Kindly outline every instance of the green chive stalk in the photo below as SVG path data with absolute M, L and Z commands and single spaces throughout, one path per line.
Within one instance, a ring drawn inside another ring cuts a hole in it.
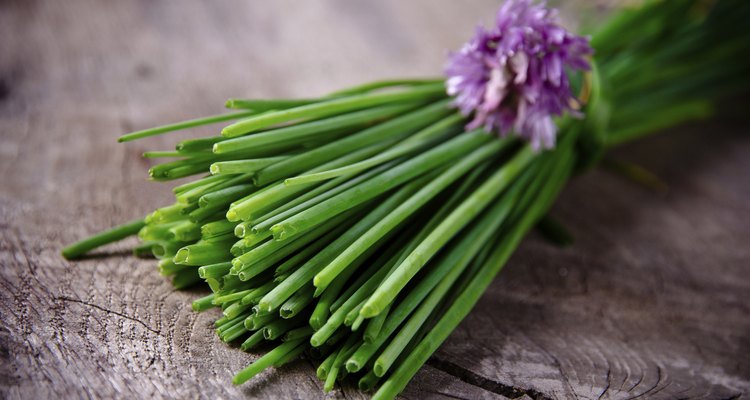
M 62 249 L 65 259 L 80 258 L 95 248 L 135 235 L 142 241 L 133 251 L 139 257 L 154 255 L 159 273 L 168 277 L 177 289 L 204 283 L 211 290 L 190 304 L 196 312 L 217 312 L 216 333 L 221 341 L 240 343 L 240 350 L 250 351 L 268 341 L 274 348 L 238 373 L 231 382 L 242 384 L 266 368 L 281 366 L 305 355 L 321 360 L 316 372 L 327 392 L 337 381 L 352 378 L 362 390 L 376 390 L 375 399 L 393 399 L 472 308 L 526 234 L 534 225 L 561 244 L 572 241 L 564 229 L 545 214 L 571 175 L 597 163 L 607 149 L 668 127 L 714 114 L 718 100 L 750 87 L 746 72 L 750 67 L 748 32 L 741 25 L 750 17 L 750 5 L 717 0 L 703 16 L 693 0 L 649 1 L 642 8 L 619 13 L 593 35 L 594 61 L 590 75 L 570 78 L 582 94 L 582 119 L 562 118 L 557 121 L 559 143 L 553 151 L 534 151 L 517 138 L 497 138 L 482 129 L 466 130 L 471 118 L 456 111 L 441 79 L 401 79 L 368 83 L 313 99 L 230 99 L 226 107 L 242 110 L 125 134 L 123 142 L 219 122 L 235 121 L 213 136 L 180 140 L 173 151 L 146 151 L 143 157 L 166 159 L 148 171 L 153 180 L 190 179 L 172 189 L 175 201 L 139 219 L 101 233 Z M 658 182 L 640 170 L 618 166 L 621 171 L 658 187 Z

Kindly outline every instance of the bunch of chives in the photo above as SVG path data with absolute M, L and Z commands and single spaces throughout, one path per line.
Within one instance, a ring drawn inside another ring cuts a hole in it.
M 239 341 L 246 352 L 269 340 L 278 345 L 235 376 L 232 382 L 241 384 L 270 366 L 278 367 L 303 355 L 320 360 L 317 374 L 327 391 L 348 375 L 365 391 L 379 387 L 376 398 L 393 398 L 466 315 L 528 231 L 541 219 L 573 172 L 595 158 L 602 149 L 706 113 L 713 99 L 747 85 L 748 79 L 739 73 L 749 64 L 734 57 L 747 49 L 749 41 L 736 39 L 736 26 L 727 22 L 750 15 L 749 6 L 728 11 L 727 2 L 719 2 L 714 12 L 701 20 L 688 13 L 675 14 L 674 4 L 693 4 L 688 0 L 650 3 L 640 10 L 619 13 L 594 37 L 598 66 L 585 121 L 560 120 L 560 141 L 554 151 L 538 153 L 516 138 L 499 138 L 480 129 L 465 131 L 466 118 L 454 109 L 440 79 L 379 81 L 311 99 L 229 100 L 226 106 L 240 111 L 126 134 L 119 141 L 128 141 L 211 123 L 234 121 L 215 136 L 179 141 L 173 151 L 152 151 L 143 156 L 172 159 L 148 170 L 152 179 L 161 181 L 199 175 L 192 181 L 174 188 L 175 202 L 137 220 L 99 234 L 63 249 L 65 258 L 76 258 L 97 247 L 135 234 L 142 240 L 133 253 L 156 256 L 160 273 L 169 277 L 178 289 L 205 281 L 212 293 L 193 302 L 196 311 L 220 308 L 222 315 L 215 323 L 217 335 L 225 342 Z M 714 57 L 695 66 L 679 67 L 686 57 L 715 43 Z M 653 37 L 634 41 L 633 25 L 648 18 Z M 657 68 L 657 74 L 639 74 L 638 68 Z

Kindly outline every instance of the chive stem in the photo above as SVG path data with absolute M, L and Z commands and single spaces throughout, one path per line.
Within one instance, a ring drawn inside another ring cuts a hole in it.
M 225 114 L 206 117 L 161 126 L 129 133 L 122 136 L 118 139 L 118 142 L 126 142 L 147 137 L 190 128 L 205 125 L 237 119 L 249 117 L 257 113 L 254 111 L 244 111 L 235 113 Z
M 284 240 L 308 229 L 350 208 L 370 199 L 412 179 L 419 175 L 440 167 L 492 140 L 490 136 L 481 132 L 460 135 L 383 173 L 361 184 L 347 190 L 333 197 L 285 220 L 271 228 L 275 238 L 279 240 Z
M 144 219 L 138 219 L 112 228 L 89 237 L 66 247 L 62 251 L 62 256 L 69 260 L 77 258 L 96 248 L 125 238 L 137 234 L 145 225 Z
M 235 375 L 232 381 L 233 385 L 240 385 L 253 377 L 265 369 L 271 366 L 297 347 L 304 342 L 304 339 L 300 339 L 284 342 Z
M 239 121 L 222 129 L 222 137 L 236 137 L 267 127 L 292 120 L 323 117 L 384 104 L 392 104 L 403 101 L 422 101 L 439 97 L 446 96 L 443 83 L 425 85 L 412 89 L 406 89 L 398 92 L 367 94 L 357 95 L 320 102 L 279 111 L 265 113 Z
M 390 303 L 406 285 L 409 281 L 424 265 L 435 254 L 459 231 L 471 221 L 502 191 L 512 183 L 515 179 L 534 158 L 536 154 L 527 145 L 517 155 L 491 176 L 439 225 L 425 239 L 374 292 L 361 312 L 364 317 L 374 317 Z

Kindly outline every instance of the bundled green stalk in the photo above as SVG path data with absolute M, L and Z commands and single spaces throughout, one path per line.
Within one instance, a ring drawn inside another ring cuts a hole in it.
M 703 11 L 696 0 L 649 2 L 642 9 L 620 12 L 592 38 L 597 68 L 587 75 L 571 76 L 572 85 L 583 94 L 585 119 L 557 118 L 558 140 L 554 151 L 539 151 L 513 135 L 501 138 L 483 129 L 465 129 L 468 118 L 455 109 L 442 79 L 380 81 L 313 99 L 229 100 L 226 105 L 237 112 L 136 132 L 120 137 L 122 142 L 215 122 L 234 121 L 215 136 L 181 141 L 174 151 L 145 153 L 146 157 L 175 159 L 150 168 L 149 176 L 158 181 L 203 175 L 173 189 L 175 202 L 144 217 L 65 248 L 62 255 L 73 259 L 97 247 L 135 234 L 144 242 L 133 251 L 138 255 L 150 253 L 158 259 L 159 271 L 181 289 L 205 280 L 213 293 L 192 303 L 197 312 L 219 307 L 223 316 L 215 322 L 217 335 L 225 342 L 238 341 L 246 352 L 269 340 L 279 345 L 233 377 L 239 385 L 270 366 L 278 367 L 303 355 L 320 360 L 317 374 L 328 391 L 343 377 L 354 377 L 363 391 L 379 387 L 375 398 L 394 398 L 470 310 L 527 232 L 542 218 L 574 171 L 594 162 L 609 147 L 688 120 L 708 116 L 715 99 L 747 86 L 749 36 L 740 28 L 750 15 L 748 5 L 722 1 Z M 532 7 L 529 2 L 517 1 L 509 7 Z M 705 56 L 698 62 L 689 62 L 697 53 Z M 488 117 L 480 108 L 470 115 Z

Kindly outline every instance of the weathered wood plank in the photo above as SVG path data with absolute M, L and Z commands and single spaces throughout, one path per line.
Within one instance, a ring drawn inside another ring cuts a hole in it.
M 174 138 L 115 145 L 114 140 L 121 132 L 219 111 L 224 98 L 232 96 L 300 96 L 320 93 L 362 81 L 385 77 L 437 75 L 446 49 L 459 45 L 474 24 L 494 11 L 495 1 L 466 4 L 448 1 L 374 2 L 326 1 L 322 2 L 150 2 L 20 1 L 0 3 L 0 283 L 0 393 L 7 398 L 85 397 L 322 398 L 321 386 L 308 362 L 300 361 L 237 389 L 229 384 L 230 376 L 256 357 L 220 343 L 210 328 L 215 315 L 193 313 L 187 305 L 198 292 L 174 292 L 150 262 L 128 257 L 128 243 L 111 246 L 98 257 L 70 264 L 57 255 L 63 243 L 138 216 L 170 200 L 166 187 L 143 180 L 149 163 L 138 156 L 144 149 L 167 148 Z M 476 309 L 407 388 L 405 398 L 441 397 L 624 398 L 718 398 L 750 393 L 750 311 L 747 304 L 750 282 L 745 270 L 750 260 L 750 189 L 746 125 L 712 123 L 634 145 L 620 153 L 656 170 L 671 186 L 671 194 L 662 198 L 596 170 L 574 181 L 553 212 L 574 231 L 577 241 L 573 248 L 556 249 L 534 236 L 528 238 Z M 335 390 L 335 397 L 363 398 L 353 387 Z

